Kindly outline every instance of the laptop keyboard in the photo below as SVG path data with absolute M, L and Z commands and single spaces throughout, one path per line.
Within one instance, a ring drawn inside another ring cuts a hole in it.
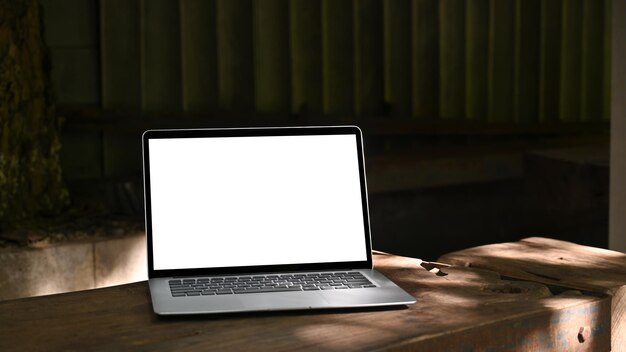
M 359 272 L 325 272 L 319 273 L 272 275 L 256 275 L 216 277 L 191 279 L 177 279 L 169 280 L 170 291 L 173 297 L 212 295 L 242 294 L 276 292 L 328 290 L 343 289 L 366 288 L 377 287 Z

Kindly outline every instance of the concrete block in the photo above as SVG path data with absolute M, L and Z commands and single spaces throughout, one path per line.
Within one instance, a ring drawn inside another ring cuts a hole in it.
M 3 248 L 0 252 L 0 300 L 14 299 L 22 297 L 43 295 L 94 288 L 94 264 L 92 243 L 86 242 L 64 244 L 41 249 L 17 248 Z
M 145 280 L 147 280 L 147 263 L 145 235 L 143 232 L 138 232 L 131 235 L 97 242 L 94 243 L 95 262 L 95 285 L 98 287 L 110 286 Z

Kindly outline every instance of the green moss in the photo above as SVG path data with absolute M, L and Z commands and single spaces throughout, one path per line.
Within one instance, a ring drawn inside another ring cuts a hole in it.
M 62 182 L 60 163 L 59 159 L 60 145 L 59 137 L 60 121 L 55 112 L 54 105 L 49 101 L 50 93 L 49 73 L 45 71 L 45 46 L 42 33 L 40 4 L 35 0 L 0 0 L 0 53 L 6 53 L 0 57 L 0 229 L 7 229 L 19 222 L 30 218 L 58 213 L 68 202 L 68 194 Z

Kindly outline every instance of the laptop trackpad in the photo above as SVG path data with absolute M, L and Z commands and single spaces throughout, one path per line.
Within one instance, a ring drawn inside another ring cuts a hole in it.
M 280 293 L 261 293 L 245 295 L 241 295 L 240 297 L 245 307 L 251 310 L 258 310 L 299 309 L 306 309 L 327 307 L 328 303 L 324 300 L 318 292 L 288 292 Z

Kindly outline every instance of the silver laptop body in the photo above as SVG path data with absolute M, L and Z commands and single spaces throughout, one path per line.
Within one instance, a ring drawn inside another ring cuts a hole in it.
M 159 315 L 365 307 L 413 304 L 415 299 L 373 268 L 362 135 L 357 126 L 333 126 L 327 127 L 241 128 L 223 129 L 150 130 L 143 133 L 143 160 L 149 285 L 154 312 Z

